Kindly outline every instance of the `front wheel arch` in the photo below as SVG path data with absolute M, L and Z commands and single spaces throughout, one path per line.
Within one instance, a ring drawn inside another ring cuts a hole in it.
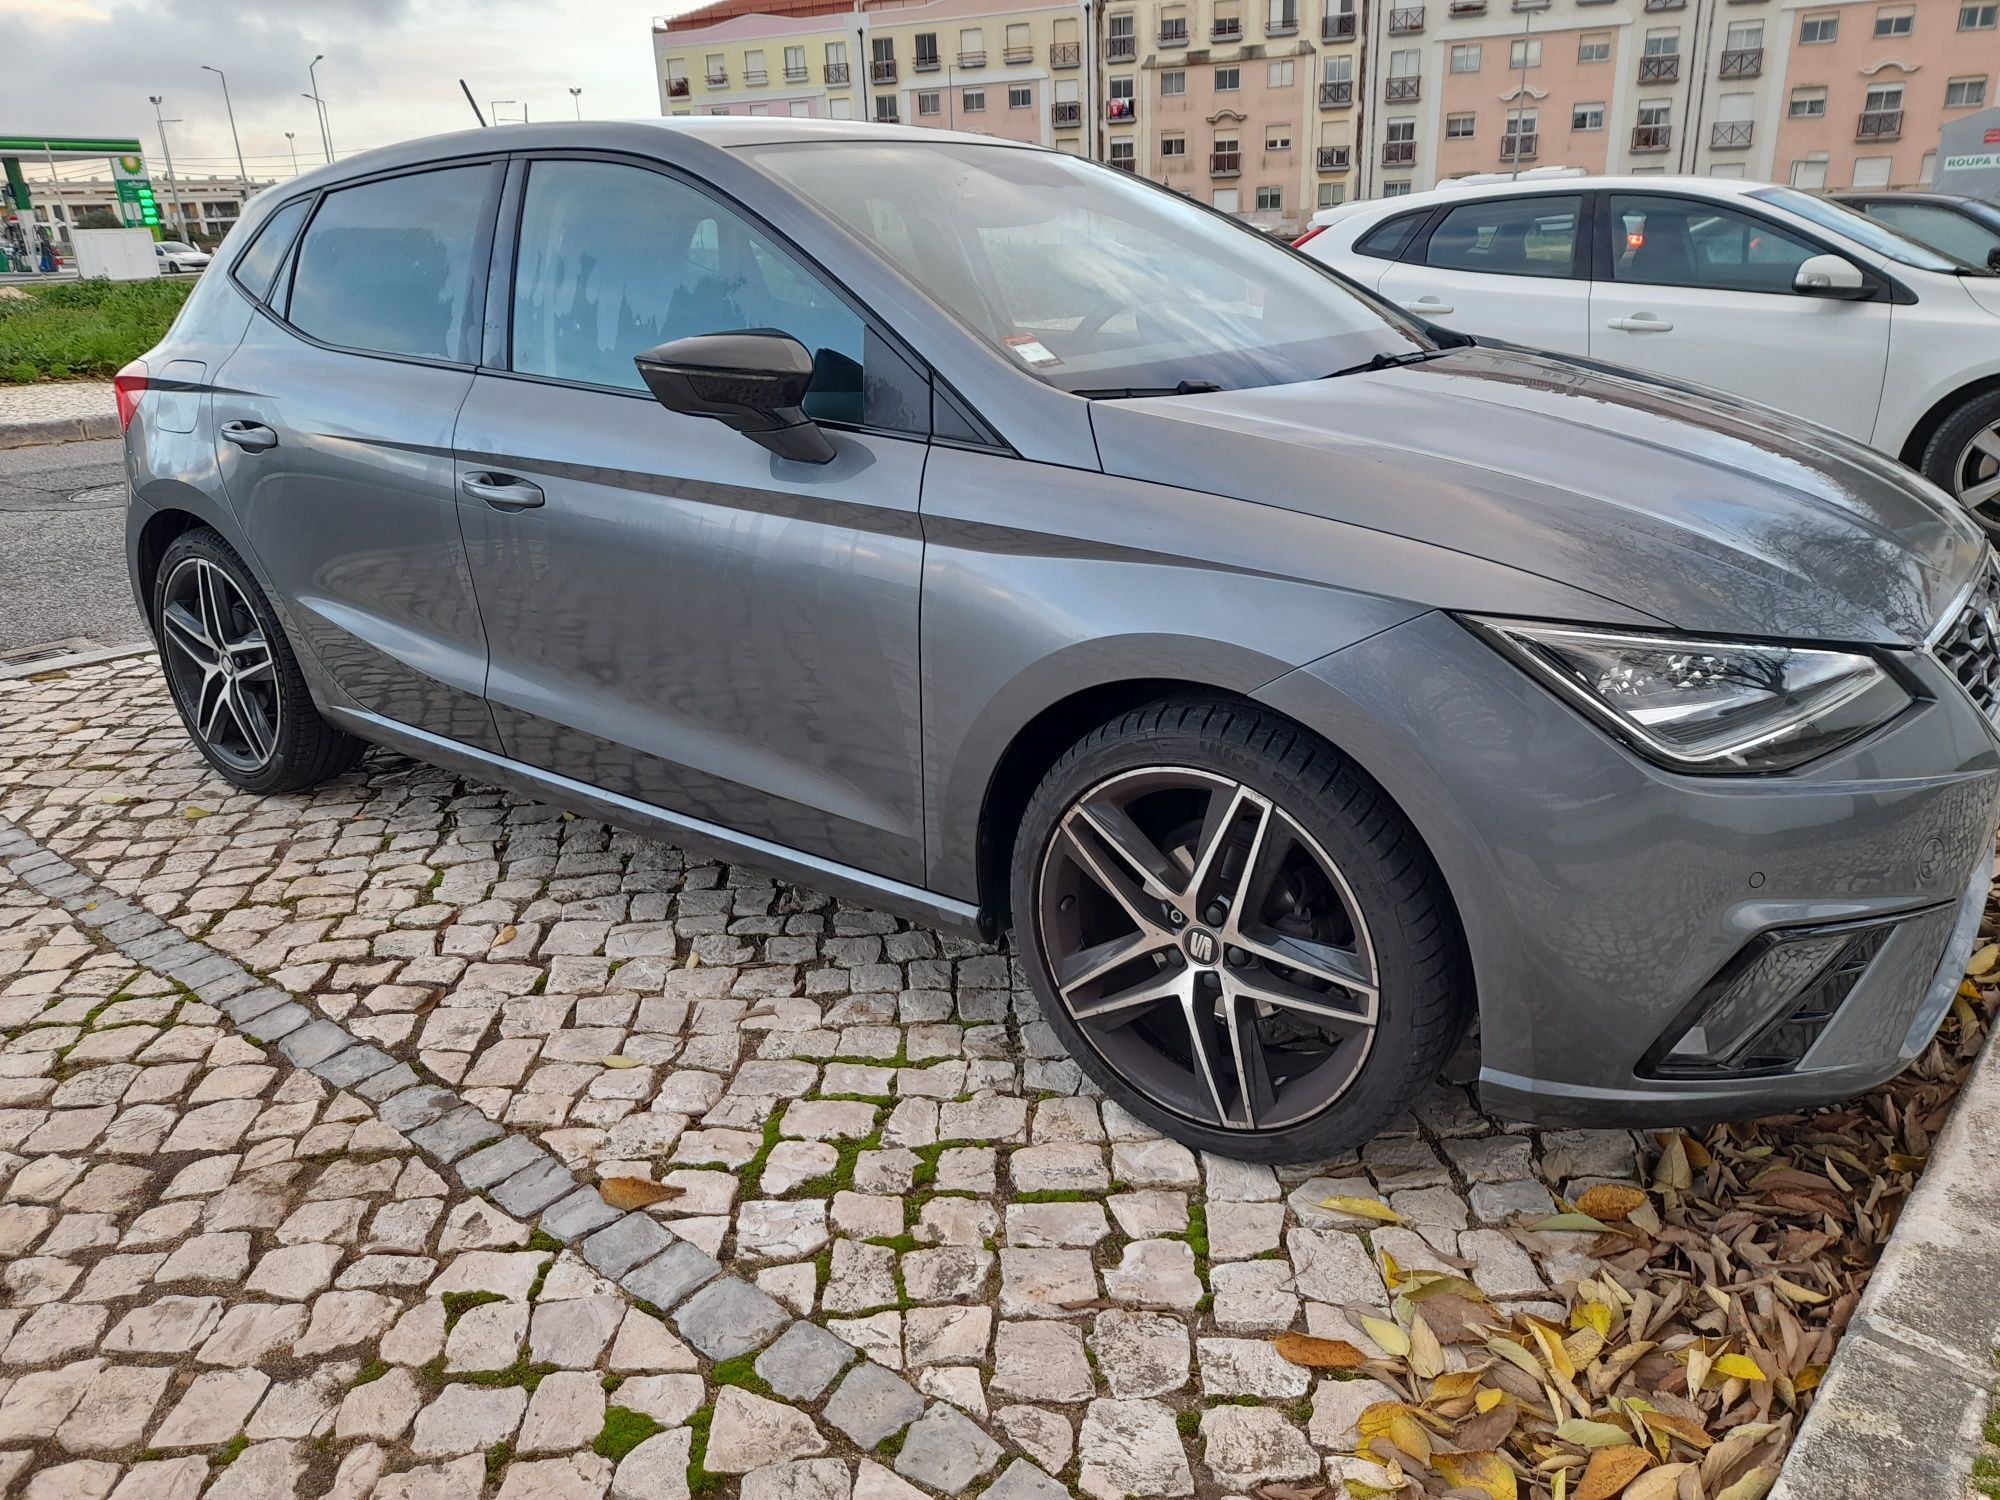
M 2000 392 L 2000 373 L 1974 380 L 1941 398 L 1923 414 L 1907 435 L 1898 454 L 1899 461 L 1911 468 L 1921 470 L 1925 453 L 1938 430 L 1965 404 L 1984 396 Z

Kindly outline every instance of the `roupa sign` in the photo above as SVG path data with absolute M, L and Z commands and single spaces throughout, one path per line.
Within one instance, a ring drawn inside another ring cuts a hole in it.
M 2000 107 L 1993 107 L 1948 124 L 1942 130 L 1933 187 L 1937 190 L 2000 201 Z

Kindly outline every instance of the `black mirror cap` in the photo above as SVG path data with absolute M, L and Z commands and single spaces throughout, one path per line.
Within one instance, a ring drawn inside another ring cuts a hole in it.
M 2000 272 L 2000 246 L 1996 246 L 1988 251 L 1986 259 L 1986 265 L 1989 270 Z
M 664 343 L 635 356 L 635 364 L 653 397 L 671 411 L 718 420 L 785 459 L 816 464 L 829 463 L 837 453 L 832 442 L 801 408 L 813 374 L 813 357 L 796 338 L 773 328 L 690 336 Z

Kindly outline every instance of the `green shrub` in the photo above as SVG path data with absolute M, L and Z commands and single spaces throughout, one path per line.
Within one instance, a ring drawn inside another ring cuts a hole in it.
M 192 281 L 160 279 L 134 282 L 82 281 L 23 287 L 23 297 L 0 297 L 0 382 L 26 383 L 49 378 L 107 377 L 160 341 L 191 290 Z

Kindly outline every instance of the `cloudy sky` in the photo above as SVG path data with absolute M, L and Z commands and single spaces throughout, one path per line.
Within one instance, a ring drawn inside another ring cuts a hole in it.
M 235 176 L 236 168 L 220 85 L 204 63 L 225 70 L 251 175 L 289 175 L 291 158 L 284 132 L 293 131 L 302 169 L 323 159 L 307 69 L 315 53 L 326 54 L 317 71 L 337 155 L 474 123 L 457 83 L 464 76 L 484 110 L 495 99 L 509 119 L 572 117 L 571 86 L 581 87 L 584 117 L 632 117 L 659 113 L 649 45 L 652 15 L 691 9 L 694 0 L 0 0 L 0 135 L 61 133 L 139 137 L 153 159 L 160 152 L 150 95 L 161 94 L 177 171 Z

